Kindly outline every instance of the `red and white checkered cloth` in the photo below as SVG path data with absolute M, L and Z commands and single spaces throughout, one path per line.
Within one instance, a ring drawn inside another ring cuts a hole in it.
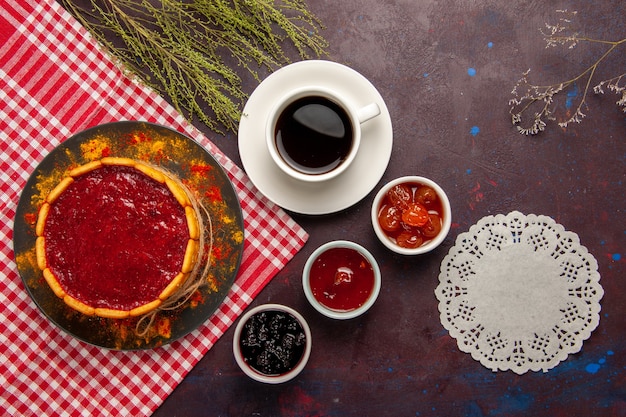
M 153 92 L 127 78 L 97 46 L 81 25 L 59 5 L 50 0 L 38 2 L 14 0 L 0 0 L 0 343 L 0 415 L 27 416 L 58 415 L 121 415 L 138 416 L 151 414 L 213 345 L 267 283 L 303 246 L 309 236 L 288 215 L 261 196 L 242 171 L 213 144 L 190 125 L 165 101 Z M 20 193 L 29 176 L 45 155 L 66 138 L 91 126 L 117 120 L 142 120 L 169 126 L 192 137 L 210 151 L 228 172 L 238 192 L 244 214 L 246 241 L 243 260 L 238 277 L 226 300 L 210 320 L 191 334 L 162 348 L 144 351 L 112 351 L 87 345 L 69 336 L 46 319 L 30 298 L 18 274 L 13 255 L 13 222 Z

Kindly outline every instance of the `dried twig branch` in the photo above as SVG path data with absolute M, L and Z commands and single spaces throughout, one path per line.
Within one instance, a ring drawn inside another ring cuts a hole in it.
M 575 32 L 567 34 L 571 16 L 575 16 L 577 12 L 569 12 L 565 10 L 557 10 L 563 15 L 557 24 L 553 25 L 546 24 L 546 28 L 541 31 L 546 42 L 546 48 L 560 46 L 566 46 L 571 49 L 584 42 L 606 45 L 607 49 L 595 62 L 580 73 L 569 80 L 557 84 L 547 85 L 535 85 L 530 83 L 528 79 L 530 69 L 524 72 L 522 77 L 515 85 L 512 91 L 513 98 L 509 101 L 512 123 L 517 129 L 519 133 L 526 135 L 535 135 L 545 130 L 547 121 L 554 121 L 561 127 L 566 127 L 571 123 L 579 123 L 586 115 L 582 110 L 586 103 L 586 98 L 591 89 L 595 94 L 604 94 L 604 88 L 620 96 L 616 104 L 626 112 L 626 72 L 598 82 L 594 81 L 597 69 L 614 53 L 616 49 L 626 43 L 626 38 L 616 41 L 589 38 Z M 556 96 L 580 82 L 585 84 L 579 101 L 573 113 L 566 118 L 556 118 Z M 530 113 L 530 123 L 526 118 Z

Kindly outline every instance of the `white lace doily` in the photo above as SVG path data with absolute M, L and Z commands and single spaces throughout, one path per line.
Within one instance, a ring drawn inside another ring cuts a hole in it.
M 467 232 L 460 234 L 442 263 L 436 292 L 442 324 L 457 341 L 458 347 L 492 370 L 511 370 L 519 374 L 532 370 L 545 372 L 567 358 L 568 354 L 577 352 L 599 323 L 600 301 L 603 295 L 596 259 L 580 244 L 578 236 L 546 216 L 513 212 L 506 215 L 488 216 L 482 219 Z

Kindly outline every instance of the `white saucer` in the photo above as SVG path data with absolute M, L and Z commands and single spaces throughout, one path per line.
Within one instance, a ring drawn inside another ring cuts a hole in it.
M 278 70 L 266 78 L 254 91 L 245 105 L 239 126 L 238 139 L 239 150 L 243 166 L 254 185 L 268 198 L 280 206 L 290 211 L 303 214 L 317 215 L 333 213 L 352 206 L 365 197 L 376 185 L 386 170 L 391 154 L 393 142 L 393 134 L 390 115 L 382 97 L 371 83 L 364 77 L 353 69 L 331 61 L 315 60 L 308 60 L 291 64 Z M 273 161 L 266 146 L 265 133 L 266 119 L 274 101 L 291 89 L 302 87 L 308 85 L 317 85 L 336 90 L 353 100 L 356 108 L 375 102 L 380 106 L 381 114 L 363 124 L 361 145 L 354 161 L 344 173 L 333 179 L 319 183 L 302 182 L 292 178 L 279 169 Z

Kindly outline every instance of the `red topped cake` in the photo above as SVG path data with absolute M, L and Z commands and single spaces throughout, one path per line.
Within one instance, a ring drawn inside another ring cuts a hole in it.
M 49 194 L 40 210 L 36 227 L 37 240 L 36 247 L 37 261 L 46 281 L 56 295 L 64 300 L 66 304 L 84 314 L 112 318 L 123 318 L 145 314 L 155 309 L 185 283 L 199 257 L 200 224 L 189 193 L 173 176 L 158 168 L 128 158 L 104 158 L 73 169 Z

